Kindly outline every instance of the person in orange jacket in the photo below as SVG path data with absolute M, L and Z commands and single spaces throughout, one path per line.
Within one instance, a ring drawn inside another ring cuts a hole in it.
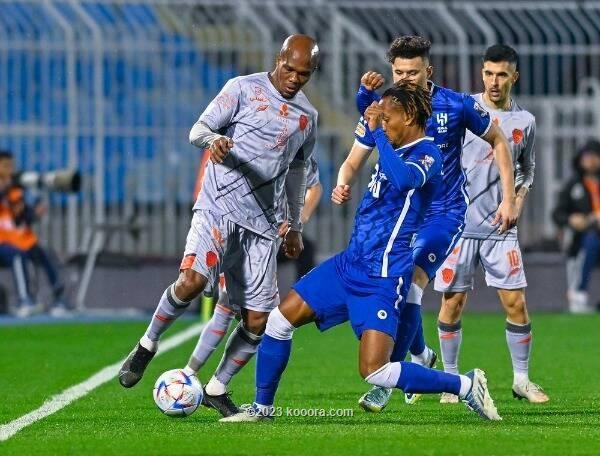
M 43 215 L 46 209 L 42 203 L 30 204 L 26 201 L 25 189 L 15 180 L 14 160 L 11 152 L 2 150 L 0 154 L 0 266 L 12 268 L 19 302 L 16 314 L 25 317 L 39 312 L 44 309 L 32 296 L 26 264 L 30 262 L 43 268 L 53 291 L 54 301 L 53 313 L 62 313 L 66 308 L 64 297 L 65 288 L 59 272 L 59 268 L 55 259 L 40 245 L 38 237 L 32 228 L 33 222 Z

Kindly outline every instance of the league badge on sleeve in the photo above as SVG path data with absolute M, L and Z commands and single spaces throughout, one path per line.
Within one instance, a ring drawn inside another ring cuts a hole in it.
M 481 117 L 485 117 L 489 114 L 488 113 L 477 101 L 474 101 L 474 109 L 479 113 Z
M 363 121 L 359 121 L 357 124 L 355 131 L 355 134 L 358 136 L 362 138 L 364 138 L 366 131 L 365 127 L 362 122 Z
M 423 166 L 426 171 L 430 171 L 429 170 L 434 163 L 435 161 L 433 157 L 428 155 L 424 155 L 420 160 L 419 158 L 419 163 Z

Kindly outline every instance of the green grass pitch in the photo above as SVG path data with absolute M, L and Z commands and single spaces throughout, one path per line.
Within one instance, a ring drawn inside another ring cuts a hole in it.
M 356 400 L 368 388 L 357 372 L 357 343 L 347 325 L 320 335 L 312 326 L 301 329 L 295 334 L 292 357 L 276 400 L 283 408 L 353 409 L 352 417 L 320 417 L 282 416 L 270 424 L 220 424 L 214 411 L 202 408 L 186 419 L 176 419 L 161 415 L 152 400 L 152 384 L 162 371 L 184 365 L 195 342 L 191 340 L 152 362 L 142 382 L 129 391 L 121 388 L 115 379 L 56 413 L 24 429 L 0 446 L 1 455 L 63 454 L 176 455 L 189 454 L 374 454 L 483 454 L 487 455 L 568 454 L 600 454 L 600 389 L 597 384 L 600 361 L 598 356 L 600 316 L 536 315 L 533 321 L 534 341 L 530 377 L 543 385 L 552 399 L 547 405 L 534 405 L 514 400 L 511 395 L 512 374 L 504 334 L 504 321 L 501 315 L 467 314 L 464 318 L 464 331 L 461 370 L 479 366 L 486 371 L 492 395 L 504 420 L 496 423 L 484 422 L 462 405 L 439 405 L 437 396 L 427 396 L 414 406 L 405 406 L 402 394 L 396 393 L 387 409 L 382 414 L 367 414 L 358 408 Z M 125 356 L 146 325 L 142 323 L 73 324 L 0 327 L 0 423 L 4 424 L 38 407 L 50 396 L 86 379 L 95 372 Z M 254 362 L 232 381 L 233 399 L 239 403 L 250 402 L 253 396 Z M 437 348 L 433 314 L 425 316 L 428 340 Z M 200 377 L 207 381 L 220 356 L 220 350 Z M 171 329 L 167 335 L 171 335 L 189 324 L 188 320 Z

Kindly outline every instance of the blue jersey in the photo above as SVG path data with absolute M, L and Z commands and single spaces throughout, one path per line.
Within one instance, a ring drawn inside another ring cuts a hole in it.
M 443 179 L 442 190 L 431 204 L 428 214 L 447 214 L 464 216 L 469 201 L 464 187 L 465 179 L 461 165 L 462 145 L 467 129 L 479 137 L 484 136 L 488 131 L 491 125 L 491 119 L 487 111 L 480 106 L 471 95 L 457 92 L 431 83 L 431 91 L 432 115 L 428 120 L 426 127 L 426 134 L 431 137 L 442 152 L 443 162 Z M 371 102 L 380 98 L 376 92 L 368 90 L 361 86 L 357 95 L 357 104 L 361 114 Z M 375 146 L 375 140 L 360 121 L 355 134 L 356 139 L 365 146 L 371 148 Z
M 360 124 L 373 140 L 379 151 L 379 159 L 376 165 L 370 182 L 356 213 L 352 235 L 345 254 L 347 259 L 367 270 L 369 275 L 383 277 L 401 277 L 413 268 L 412 246 L 413 238 L 424 218 L 426 212 L 441 186 L 442 154 L 430 137 L 424 137 L 399 149 L 393 149 L 381 127 L 371 134 L 364 122 Z

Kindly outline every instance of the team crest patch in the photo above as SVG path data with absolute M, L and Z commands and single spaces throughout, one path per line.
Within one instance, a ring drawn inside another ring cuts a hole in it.
M 212 251 L 206 252 L 206 256 L 205 260 L 207 267 L 212 268 L 216 265 L 218 261 L 218 257 L 216 253 Z
M 361 123 L 363 122 L 359 122 L 356 127 L 355 132 L 356 135 L 362 138 L 364 138 L 366 131 L 365 126 Z
M 514 129 L 512 132 L 512 137 L 515 144 L 517 145 L 521 143 L 524 137 L 524 134 L 522 130 L 518 129 Z
M 305 130 L 308 125 L 309 121 L 308 117 L 306 115 L 302 114 L 299 118 L 299 127 L 301 131 Z
M 434 163 L 435 162 L 434 158 L 428 155 L 424 155 L 419 161 L 426 171 L 430 171 L 429 170 Z
M 443 268 L 442 273 L 442 280 L 446 283 L 451 283 L 452 280 L 454 276 L 454 272 L 452 269 L 448 268 Z
M 485 117 L 489 114 L 488 113 L 476 100 L 474 103 L 474 109 L 479 113 L 481 117 Z

